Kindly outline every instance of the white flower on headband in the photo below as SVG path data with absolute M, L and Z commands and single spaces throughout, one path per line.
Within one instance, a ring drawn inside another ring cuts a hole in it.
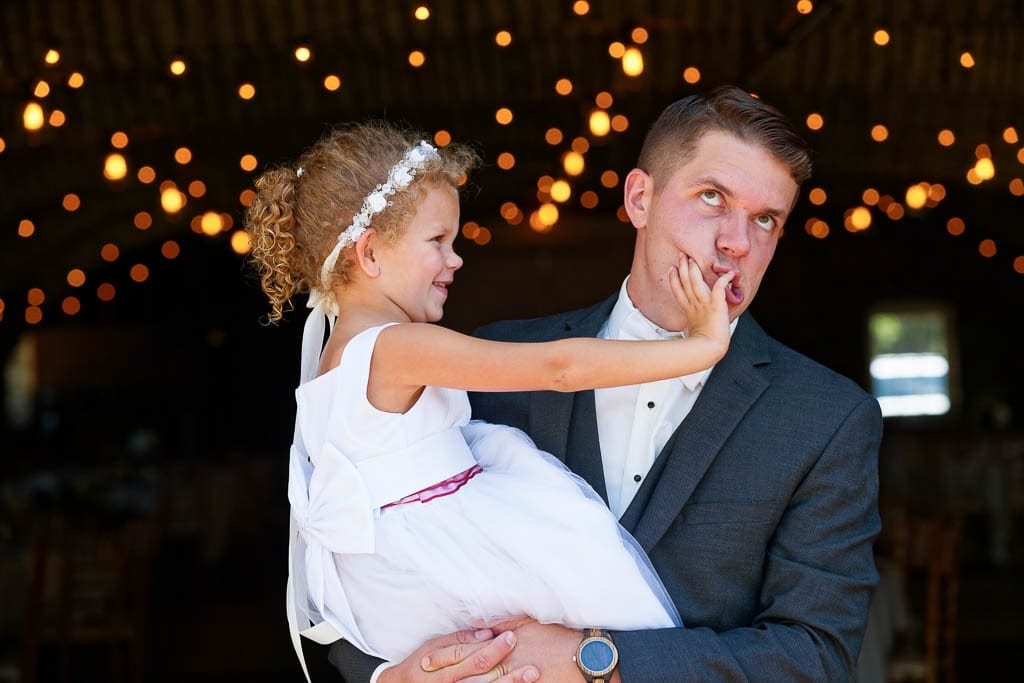
M 297 177 L 302 177 L 305 171 L 304 170 L 301 166 L 296 169 L 295 173 Z
M 386 181 L 376 186 L 364 199 L 360 209 L 353 217 L 351 223 L 339 236 L 336 244 L 325 260 L 321 270 L 321 287 L 327 292 L 330 275 L 342 249 L 355 243 L 369 226 L 373 217 L 384 210 L 390 204 L 388 197 L 407 188 L 416 174 L 430 160 L 440 158 L 436 148 L 425 141 L 421 141 L 405 153 L 401 160 L 391 168 Z
M 381 212 L 387 206 L 387 201 L 385 198 L 385 193 L 389 191 L 385 188 L 383 188 L 379 191 L 373 193 L 365 199 L 364 206 L 369 209 L 369 214 L 375 214 Z M 362 211 L 360 215 L 362 217 Z

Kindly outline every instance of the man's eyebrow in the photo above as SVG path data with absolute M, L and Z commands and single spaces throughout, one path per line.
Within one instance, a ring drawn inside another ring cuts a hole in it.
M 720 192 L 727 197 L 733 197 L 733 192 L 714 177 L 710 176 L 696 178 L 690 187 L 709 186 Z M 788 217 L 789 211 L 784 209 L 769 208 L 760 211 L 759 214 L 769 215 L 778 218 L 784 219 Z

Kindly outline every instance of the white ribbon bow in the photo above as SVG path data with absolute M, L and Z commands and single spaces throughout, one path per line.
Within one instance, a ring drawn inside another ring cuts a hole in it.
M 288 496 L 299 533 L 306 544 L 306 580 L 310 599 L 320 612 L 324 611 L 325 589 L 324 567 L 330 566 L 330 553 L 374 553 L 374 515 L 370 495 L 362 476 L 357 469 L 341 452 L 328 442 L 313 468 L 300 448 L 292 446 L 290 457 L 290 473 L 288 487 Z

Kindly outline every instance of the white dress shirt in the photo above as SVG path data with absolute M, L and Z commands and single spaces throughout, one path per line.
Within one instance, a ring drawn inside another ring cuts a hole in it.
M 676 378 L 635 385 L 595 390 L 595 404 L 600 447 L 609 506 L 616 517 L 621 517 L 646 478 L 655 459 L 675 430 L 692 408 L 712 368 Z M 631 302 L 626 290 L 627 277 L 620 290 L 619 297 L 607 321 L 598 334 L 601 338 L 631 340 L 665 339 L 682 337 L 682 332 L 663 330 L 647 319 Z M 730 334 L 735 331 L 736 321 L 730 324 Z

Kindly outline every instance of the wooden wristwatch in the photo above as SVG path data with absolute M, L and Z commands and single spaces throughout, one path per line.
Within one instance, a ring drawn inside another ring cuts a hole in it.
M 577 649 L 574 660 L 586 681 L 590 683 L 609 683 L 611 674 L 617 666 L 619 657 L 617 649 L 608 631 L 595 628 L 584 629 L 583 639 Z

